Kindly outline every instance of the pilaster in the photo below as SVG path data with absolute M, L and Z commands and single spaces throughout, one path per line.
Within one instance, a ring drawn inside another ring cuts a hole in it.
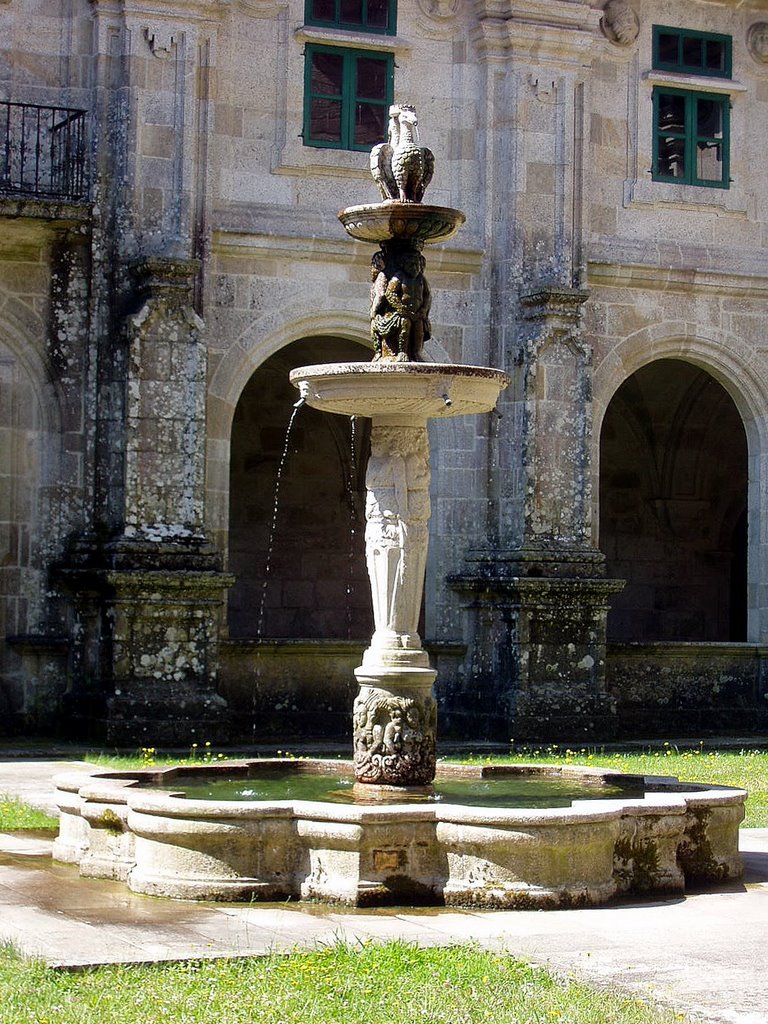
M 452 587 L 465 595 L 472 649 L 487 653 L 469 664 L 469 683 L 481 696 L 480 705 L 490 709 L 483 726 L 487 734 L 498 738 L 532 740 L 607 738 L 614 732 L 613 708 L 605 693 L 606 620 L 610 597 L 624 586 L 622 581 L 605 579 L 605 557 L 592 544 L 591 509 L 591 349 L 582 334 L 581 311 L 589 293 L 575 288 L 547 287 L 521 295 L 513 415 L 521 490 L 510 505 L 516 521 L 508 520 L 500 543 L 468 552 L 464 571 L 450 580 Z

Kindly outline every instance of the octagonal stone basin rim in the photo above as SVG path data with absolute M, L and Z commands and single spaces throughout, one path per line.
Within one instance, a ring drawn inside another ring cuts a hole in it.
M 289 379 L 313 408 L 342 415 L 370 417 L 380 420 L 393 417 L 416 421 L 490 412 L 495 406 L 500 393 L 508 386 L 510 378 L 505 372 L 496 368 L 439 363 L 381 361 L 377 362 L 342 362 L 298 367 L 290 372 Z
M 455 804 L 343 805 L 303 799 L 238 801 L 187 799 L 172 788 L 180 776 L 242 774 L 247 778 L 280 765 L 298 773 L 324 771 L 353 775 L 351 763 L 274 759 L 126 772 L 67 772 L 54 777 L 61 817 L 53 858 L 77 865 L 82 876 L 121 879 L 133 892 L 179 899 L 235 901 L 305 899 L 355 906 L 439 904 L 504 909 L 548 909 L 599 905 L 624 894 L 680 895 L 688 881 L 718 883 L 740 877 L 744 869 L 738 852 L 738 826 L 743 817 L 744 790 L 679 782 L 671 777 L 633 776 L 597 769 L 529 769 L 529 773 L 584 777 L 594 782 L 642 781 L 653 789 L 642 798 L 575 799 L 569 807 L 536 809 L 475 807 Z M 459 766 L 439 766 L 438 775 L 467 775 Z M 153 792 L 138 786 L 147 780 L 164 787 Z M 524 765 L 508 772 L 524 774 Z
M 224 800 L 189 798 L 173 787 L 171 778 L 167 787 L 161 781 L 163 775 L 199 776 L 215 766 L 185 765 L 158 769 L 135 769 L 122 775 L 108 771 L 59 773 L 52 780 L 58 791 L 76 794 L 85 802 L 100 804 L 113 803 L 124 804 L 127 810 L 179 818 L 214 819 L 218 818 L 249 819 L 257 812 L 265 816 L 291 816 L 350 823 L 400 821 L 449 822 L 509 826 L 514 823 L 545 824 L 548 820 L 559 824 L 604 820 L 621 815 L 626 808 L 641 814 L 672 813 L 715 803 L 721 806 L 741 804 L 746 798 L 746 790 L 726 786 L 680 782 L 676 777 L 625 775 L 614 771 L 573 767 L 561 773 L 545 773 L 560 777 L 587 777 L 598 785 L 619 779 L 651 787 L 644 797 L 583 798 L 572 801 L 569 807 L 531 808 L 467 806 L 448 802 L 415 804 L 393 802 L 380 805 L 335 803 L 297 798 L 282 800 Z M 294 760 L 266 759 L 254 761 L 230 762 L 215 767 L 217 775 L 297 765 Z M 353 762 L 313 759 L 312 766 L 344 776 L 353 774 Z M 520 774 L 539 773 L 540 765 L 515 765 Z M 441 769 L 444 777 L 453 775 L 449 767 Z M 146 781 L 153 785 L 152 789 L 141 787 Z

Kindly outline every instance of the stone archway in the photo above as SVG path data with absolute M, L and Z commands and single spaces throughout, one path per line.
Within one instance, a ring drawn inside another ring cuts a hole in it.
M 600 445 L 600 547 L 606 555 L 608 575 L 627 579 L 625 591 L 614 599 L 608 622 L 609 640 L 738 641 L 746 640 L 747 546 L 747 440 L 744 424 L 731 396 L 708 372 L 687 361 L 671 358 L 656 360 L 633 373 L 614 394 L 603 418 Z
M 229 631 L 232 639 L 268 638 L 342 640 L 368 639 L 373 628 L 362 538 L 365 500 L 364 473 L 369 441 L 368 421 L 356 421 L 354 455 L 350 420 L 303 407 L 296 418 L 281 478 L 271 553 L 268 549 L 274 510 L 275 487 L 292 407 L 299 395 L 287 380 L 291 368 L 312 363 L 356 360 L 367 361 L 371 351 L 356 342 L 323 336 L 300 339 L 272 355 L 256 370 L 242 392 L 235 411 L 231 432 L 229 526 L 229 569 L 237 576 L 228 601 Z

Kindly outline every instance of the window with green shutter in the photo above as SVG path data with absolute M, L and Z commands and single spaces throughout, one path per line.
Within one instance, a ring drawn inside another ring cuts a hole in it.
M 680 87 L 676 82 L 669 87 L 659 84 L 653 88 L 653 156 L 652 177 L 655 181 L 721 188 L 729 188 L 730 96 L 724 93 L 704 91 L 706 84 L 691 89 Z M 731 78 L 731 40 L 729 36 L 661 26 L 653 26 L 653 70 L 679 75 L 683 87 L 686 77 Z
M 731 78 L 731 36 L 663 26 L 653 26 L 653 69 L 713 77 Z
M 396 30 L 396 0 L 306 0 L 305 11 L 305 23 L 311 25 L 388 34 L 394 34 Z
M 393 98 L 393 72 L 394 60 L 392 54 L 313 44 L 307 44 L 305 52 L 304 144 L 310 146 L 364 151 L 379 142 L 386 141 L 388 110 Z
M 653 180 L 726 188 L 729 184 L 729 123 L 730 101 L 728 96 L 657 87 L 653 90 L 654 133 Z

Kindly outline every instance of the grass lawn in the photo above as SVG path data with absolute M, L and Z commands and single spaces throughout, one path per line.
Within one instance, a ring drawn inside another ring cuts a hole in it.
M 108 967 L 73 973 L 51 970 L 39 962 L 22 959 L 11 949 L 0 950 L 0 1000 L 3 1024 L 272 1024 L 456 1024 L 672 1024 L 686 1019 L 683 1014 L 657 1009 L 627 995 L 554 979 L 549 973 L 502 955 L 466 946 L 424 950 L 401 942 L 352 948 L 340 945 L 313 953 L 244 960 L 200 961 L 149 967 Z
M 37 961 L 22 958 L 12 947 L 0 947 L 0 1019 L 4 1024 L 224 1024 L 409 1024 L 631 1024 L 671 1024 L 687 1019 L 684 1014 L 661 1010 L 628 995 L 551 977 L 547 972 L 499 954 L 467 947 L 421 950 L 402 942 L 385 945 L 340 946 L 313 952 L 245 960 L 200 961 L 158 966 L 96 968 L 78 972 L 56 971 Z M 668 745 L 643 752 L 606 752 L 588 748 L 574 750 L 555 747 L 522 749 L 504 757 L 466 757 L 477 763 L 521 763 L 586 764 L 637 774 L 676 775 L 682 780 L 741 786 L 749 791 L 747 826 L 768 826 L 768 753 L 760 751 L 679 750 Z M 0 797 L 0 830 L 53 828 L 56 821 L 14 799 Z M 173 762 L 149 747 L 132 758 L 89 756 L 105 766 L 126 768 Z M 225 759 L 206 748 L 191 751 L 186 763 Z

